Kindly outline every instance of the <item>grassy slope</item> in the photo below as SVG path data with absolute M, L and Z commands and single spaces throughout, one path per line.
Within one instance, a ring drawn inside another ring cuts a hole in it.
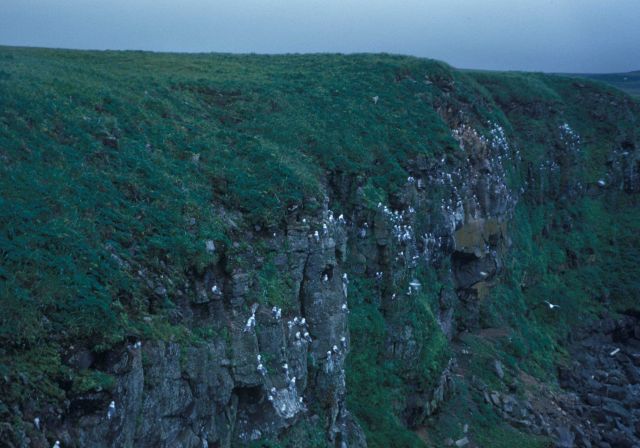
M 599 101 L 597 94 L 622 102 L 621 95 L 593 84 L 580 90 L 572 80 L 541 75 L 457 72 L 435 61 L 384 55 L 235 56 L 229 55 L 190 55 L 0 48 L 0 301 L 0 374 L 11 380 L 0 385 L 6 403 L 23 400 L 26 394 L 51 402 L 110 382 L 98 372 L 73 372 L 61 360 L 62 347 L 77 343 L 98 351 L 126 339 L 172 335 L 194 340 L 197 336 L 157 318 L 149 325 L 142 316 L 169 314 L 173 303 L 158 297 L 137 271 L 152 273 L 172 293 L 184 286 L 190 271 L 203 269 L 212 260 L 203 242 L 212 238 L 223 249 L 254 223 L 277 227 L 287 207 L 296 204 L 311 210 L 320 203 L 319 191 L 326 172 L 366 178 L 368 189 L 382 195 L 390 194 L 406 180 L 405 161 L 418 155 L 439 157 L 456 146 L 432 105 L 445 97 L 438 85 L 455 80 L 455 92 L 446 100 L 474 111 L 471 118 L 481 129 L 488 120 L 502 123 L 528 163 L 537 164 L 549 157 L 560 124 L 566 121 L 583 137 L 585 157 L 575 175 L 588 183 L 604 174 L 606 154 L 622 135 L 637 141 L 637 105 L 614 109 Z M 610 193 L 605 199 L 539 203 L 537 199 L 552 192 L 533 186 L 518 208 L 512 228 L 514 247 L 503 282 L 482 305 L 485 325 L 515 328 L 511 346 L 499 348 L 517 364 L 541 375 L 558 357 L 559 343 L 578 314 L 564 313 L 552 321 L 543 313 L 526 320 L 523 311 L 551 295 L 567 309 L 575 302 L 585 311 L 598 311 L 605 295 L 628 307 L 638 289 L 638 208 L 631 197 Z M 384 324 L 379 310 L 364 301 L 369 287 L 363 283 L 350 298 L 353 341 L 360 356 L 349 359 L 350 403 L 366 429 L 371 446 L 385 446 L 391 439 L 403 446 L 421 445 L 418 438 L 403 428 L 389 403 L 399 403 L 406 375 L 396 366 L 385 363 L 381 350 L 367 340 L 384 340 Z M 425 337 L 429 345 L 420 371 L 428 377 L 446 349 L 434 329 L 428 304 L 437 282 L 422 282 L 435 285 L 415 311 L 428 321 Z M 222 217 L 221 208 L 243 212 L 232 224 Z M 567 270 L 567 249 L 580 255 L 580 263 Z M 514 188 L 525 182 L 523 172 L 512 166 Z M 532 115 L 531 108 L 554 112 Z M 436 83 L 424 84 L 425 74 Z M 604 118 L 592 117 L 594 109 Z M 366 385 L 379 384 L 373 392 Z
M 632 71 L 634 72 L 622 73 L 600 74 L 567 74 L 564 76 L 568 76 L 580 78 L 585 78 L 609 84 L 635 97 L 640 97 L 640 71 Z

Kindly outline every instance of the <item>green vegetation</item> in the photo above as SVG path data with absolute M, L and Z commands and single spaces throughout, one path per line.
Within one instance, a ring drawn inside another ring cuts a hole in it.
M 0 47 L 0 378 L 2 402 L 60 403 L 74 394 L 112 387 L 112 378 L 100 371 L 74 371 L 62 358 L 71 344 L 98 353 L 136 338 L 177 340 L 192 344 L 223 335 L 208 328 L 189 329 L 170 321 L 179 292 L 190 291 L 190 278 L 221 259 L 242 265 L 247 232 L 258 229 L 279 230 L 293 206 L 309 214 L 320 207 L 326 185 L 346 183 L 352 187 L 334 198 L 341 210 L 352 210 L 359 198 L 371 210 L 380 201 L 390 203 L 407 179 L 408 160 L 446 158 L 453 165 L 465 163 L 444 119 L 447 109 L 464 111 L 466 122 L 487 136 L 490 122 L 500 124 L 523 160 L 506 162 L 507 182 L 514 192 L 524 187 L 508 231 L 511 242 L 500 281 L 480 303 L 481 326 L 507 328 L 509 337 L 493 341 L 467 339 L 481 355 L 471 369 L 490 383 L 484 362 L 494 358 L 544 379 L 565 354 L 562 347 L 572 325 L 606 310 L 638 309 L 637 293 L 640 289 L 640 209 L 637 198 L 614 189 L 576 195 L 579 185 L 587 190 L 605 175 L 611 150 L 640 140 L 639 104 L 611 87 L 554 75 L 457 71 L 437 61 L 387 55 L 240 56 L 220 54 L 179 55 L 136 52 L 86 52 Z M 401 414 L 409 390 L 428 391 L 451 353 L 433 313 L 442 287 L 435 269 L 415 274 L 425 288 L 402 308 L 383 311 L 373 282 L 354 277 L 349 296 L 352 351 L 347 364 L 348 406 L 364 427 L 370 447 L 423 446 L 426 442 L 404 426 Z M 257 302 L 290 309 L 291 280 L 281 275 L 267 247 L 252 247 L 262 261 L 250 274 L 259 287 L 251 292 Z M 544 441 L 501 427 L 490 411 L 475 409 L 473 436 L 484 446 L 546 446 Z M 417 363 L 408 365 L 387 355 L 388 338 L 400 329 L 411 332 L 418 345 Z M 264 442 L 264 446 L 293 446 L 303 437 L 320 447 L 325 442 L 317 426 L 292 429 L 290 441 Z M 549 313 L 541 304 L 546 299 L 562 305 L 558 313 Z M 553 176 L 545 164 L 553 160 L 565 176 Z M 581 138 L 579 142 L 561 131 L 565 123 Z M 207 252 L 207 240 L 215 241 L 216 253 Z
M 379 306 L 378 292 L 372 280 L 353 279 L 350 289 L 349 305 L 352 310 L 349 321 L 353 350 L 347 361 L 347 380 L 348 406 L 360 420 L 367 437 L 368 447 L 414 447 L 423 446 L 422 441 L 413 433 L 407 430 L 399 416 L 405 405 L 406 397 L 416 393 L 432 390 L 449 358 L 447 340 L 440 330 L 431 309 L 431 304 L 436 303 L 439 290 L 433 269 L 415 276 L 424 284 L 432 285 L 427 290 L 414 294 L 410 300 L 397 300 L 394 310 L 384 315 Z M 389 347 L 394 345 L 394 332 L 396 339 L 398 334 L 410 335 L 416 346 L 406 341 L 404 346 L 397 347 L 398 353 L 392 358 Z
M 569 76 L 579 78 L 584 78 L 609 84 L 635 97 L 640 97 L 640 71 L 632 71 L 634 72 L 622 73 L 600 74 L 566 74 L 563 76 Z

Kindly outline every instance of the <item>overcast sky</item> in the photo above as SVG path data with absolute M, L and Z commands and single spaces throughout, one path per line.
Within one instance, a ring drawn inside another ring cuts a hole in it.
M 88 49 L 137 49 L 161 51 L 286 53 L 293 52 L 389 52 L 437 58 L 460 68 L 506 69 L 563 72 L 620 72 L 640 69 L 640 0 L 288 0 L 0 0 L 0 44 Z

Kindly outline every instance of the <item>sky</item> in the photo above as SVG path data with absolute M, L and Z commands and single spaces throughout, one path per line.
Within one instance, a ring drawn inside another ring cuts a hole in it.
M 640 70 L 640 0 L 287 0 L 0 0 L 0 45 L 88 49 L 119 49 L 188 52 L 231 52 L 235 53 L 386 52 L 433 58 L 445 61 L 456 67 L 481 69 L 603 73 Z

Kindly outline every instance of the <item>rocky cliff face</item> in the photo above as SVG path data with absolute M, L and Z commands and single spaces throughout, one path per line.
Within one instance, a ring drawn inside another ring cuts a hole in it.
M 185 331 L 131 335 L 99 351 L 83 341 L 64 347 L 63 363 L 75 372 L 98 371 L 112 379 L 108 387 L 93 387 L 80 393 L 71 393 L 56 404 L 8 403 L 14 418 L 1 429 L 10 446 L 48 447 L 54 439 L 65 447 L 228 447 L 278 441 L 286 446 L 364 447 L 377 422 L 370 422 L 357 394 L 368 386 L 359 382 L 355 393 L 346 386 L 363 366 L 357 362 L 366 351 L 380 364 L 390 365 L 400 386 L 378 385 L 396 391 L 394 402 L 386 403 L 403 427 L 420 434 L 457 392 L 462 381 L 506 422 L 526 433 L 545 434 L 562 446 L 634 446 L 639 440 L 636 391 L 638 387 L 637 322 L 631 320 L 608 325 L 603 334 L 576 336 L 568 346 L 577 368 L 560 370 L 559 382 L 582 402 L 565 406 L 563 411 L 544 410 L 512 393 L 499 392 L 480 377 L 467 375 L 469 351 L 460 342 L 463 335 L 480 334 L 488 327 L 487 306 L 522 307 L 521 314 L 531 319 L 539 304 L 513 298 L 512 303 L 498 302 L 495 289 L 515 287 L 519 292 L 544 279 L 532 269 L 516 271 L 515 214 L 551 203 L 559 209 L 587 198 L 598 200 L 609 194 L 633 196 L 640 190 L 640 145 L 636 135 L 622 130 L 610 141 L 608 135 L 596 158 L 598 177 L 583 173 L 587 157 L 581 136 L 554 107 L 541 100 L 489 99 L 483 89 L 470 101 L 451 78 L 433 75 L 420 82 L 437 91 L 428 102 L 450 140 L 440 153 L 416 154 L 402 160 L 405 177 L 385 192 L 371 186 L 372 173 L 347 173 L 337 168 L 325 170 L 319 177 L 321 192 L 307 204 L 289 204 L 280 222 L 247 225 L 240 211 L 219 201 L 208 205 L 229 231 L 231 239 L 197 239 L 209 258 L 201 269 L 189 269 L 182 284 L 163 272 L 128 263 L 112 245 L 106 248 L 121 270 L 131 272 L 148 287 L 147 307 L 140 319 L 153 328 L 179 328 Z M 361 320 L 382 325 L 380 347 L 369 347 Z M 529 124 L 545 122 L 545 143 L 531 142 L 543 157 L 527 157 L 529 138 L 539 138 Z M 570 269 L 595 254 L 567 251 L 561 270 Z M 596 105 L 589 113 L 598 114 L 610 107 L 608 95 L 596 94 Z M 599 352 L 616 350 L 614 342 L 628 344 L 620 357 Z M 635 122 L 637 105 L 624 98 L 624 107 Z M 495 361 L 502 386 L 506 367 Z M 543 226 L 541 238 L 554 231 L 551 224 Z M 496 114 L 503 123 L 485 117 L 486 110 Z M 410 75 L 402 75 L 395 82 L 415 81 Z M 594 422 L 586 427 L 577 422 L 586 417 Z M 465 435 L 458 446 L 474 442 Z M 490 90 L 493 81 L 478 79 Z M 507 376 L 521 369 L 510 365 Z M 357 345 L 351 336 L 357 327 Z

